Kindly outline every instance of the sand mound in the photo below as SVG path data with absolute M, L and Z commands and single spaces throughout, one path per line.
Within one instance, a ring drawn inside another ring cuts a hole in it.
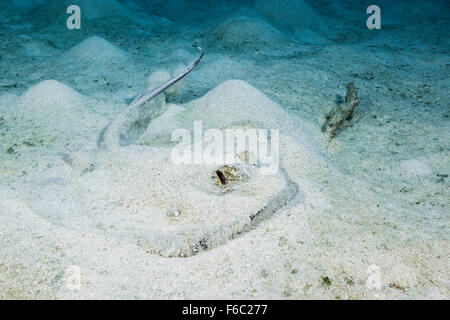
M 298 126 L 298 122 L 280 106 L 257 89 L 244 81 L 240 80 L 229 80 L 217 86 L 202 97 L 191 102 L 185 105 L 186 111 L 179 115 L 179 120 L 186 124 L 192 124 L 195 120 L 202 119 L 205 127 L 220 128 L 234 122 L 245 122 L 250 120 L 267 128 L 276 128 L 288 131 L 292 129 L 288 134 L 300 135 L 304 130 Z
M 36 117 L 41 118 L 61 114 L 70 117 L 72 113 L 79 112 L 83 107 L 83 99 L 82 95 L 65 85 L 55 80 L 46 80 L 32 87 L 24 93 L 20 99 L 20 103 L 22 107 L 23 112 L 30 115 L 30 117 Z
M 355 15 L 353 10 L 345 10 L 337 4 L 328 4 L 321 7 L 323 11 L 312 7 L 305 0 L 287 0 L 273 1 L 257 0 L 254 5 L 254 9 L 261 13 L 267 18 L 276 26 L 287 30 L 294 35 L 299 40 L 306 43 L 315 44 L 323 44 L 329 42 L 329 40 L 346 43 L 351 42 L 357 42 L 373 34 L 368 33 L 361 26 L 362 21 L 360 15 Z
M 254 5 L 254 9 L 260 12 L 272 21 L 280 25 L 290 27 L 312 27 L 321 21 L 320 14 L 313 9 L 303 0 L 285 0 L 273 1 L 257 0 Z
M 308 136 L 306 130 L 298 125 L 298 119 L 293 118 L 280 106 L 254 87 L 242 80 L 227 80 L 208 92 L 203 96 L 184 105 L 182 111 L 178 108 L 176 112 L 173 112 L 172 126 L 181 126 L 187 129 L 192 129 L 194 121 L 202 120 L 204 129 L 215 128 L 223 128 L 234 123 L 243 123 L 250 122 L 268 129 L 274 128 L 279 129 L 297 137 Z M 146 131 L 140 141 L 148 143 L 152 140 L 151 136 Z M 163 122 L 167 124 L 168 118 Z M 153 123 L 149 126 L 153 129 Z M 308 145 L 306 137 L 305 139 L 306 145 Z
M 261 13 L 274 24 L 291 31 L 297 39 L 303 42 L 313 44 L 322 44 L 328 42 L 327 37 L 333 32 L 323 32 L 324 26 L 329 23 L 313 8 L 303 0 L 289 0 L 271 1 L 257 0 L 254 5 L 254 9 Z
M 85 106 L 87 101 L 82 95 L 69 87 L 55 80 L 46 80 L 32 87 L 23 94 L 19 100 L 16 112 L 24 119 L 29 120 L 42 127 L 49 129 L 55 129 L 65 131 L 70 131 L 81 126 L 87 126 L 89 127 L 96 126 L 100 119 L 89 112 Z
M 211 41 L 214 41 L 218 47 L 230 50 L 246 50 L 250 49 L 259 50 L 267 48 L 274 48 L 286 43 L 288 40 L 284 34 L 269 24 L 257 18 L 245 16 L 228 18 L 211 30 L 208 36 Z
M 97 36 L 93 36 L 83 41 L 71 49 L 66 55 L 71 58 L 78 60 L 97 62 L 107 63 L 108 62 L 121 62 L 126 61 L 129 57 L 127 53 L 113 44 L 106 40 L 102 38 Z

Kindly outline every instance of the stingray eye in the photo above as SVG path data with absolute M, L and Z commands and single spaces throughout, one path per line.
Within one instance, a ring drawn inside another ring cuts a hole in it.
M 221 185 L 225 185 L 229 182 L 228 181 L 225 176 L 220 170 L 216 170 L 215 172 L 220 181 Z

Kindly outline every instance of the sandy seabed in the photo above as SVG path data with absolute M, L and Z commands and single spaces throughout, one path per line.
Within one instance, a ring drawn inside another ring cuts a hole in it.
M 0 299 L 9 299 L 345 299 L 449 299 L 449 235 L 450 107 L 449 8 L 446 2 L 382 1 L 383 29 L 367 30 L 364 3 L 290 0 L 188 3 L 181 1 L 45 1 L 16 1 L 0 5 Z M 176 165 L 171 160 L 171 133 L 180 127 L 193 131 L 195 121 L 202 121 L 204 129 L 255 128 L 280 129 L 280 170 L 273 176 L 252 176 L 224 192 L 211 177 L 217 167 L 208 164 Z M 192 44 L 199 43 L 206 55 L 194 72 L 123 121 L 116 131 L 117 145 L 100 146 L 98 137 L 135 96 L 151 85 L 158 85 L 185 69 L 199 55 Z M 331 142 L 321 128 L 327 114 L 345 94 L 345 84 L 355 82 L 361 100 L 352 118 Z M 74 3 L 82 8 L 82 30 L 67 30 L 65 8 Z

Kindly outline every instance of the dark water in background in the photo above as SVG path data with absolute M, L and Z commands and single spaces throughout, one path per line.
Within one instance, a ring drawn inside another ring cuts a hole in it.
M 95 95 L 95 87 L 85 86 L 74 78 L 81 70 L 74 68 L 69 75 L 55 75 L 53 59 L 91 36 L 99 36 L 124 49 L 133 57 L 135 66 L 140 64 L 132 82 L 126 84 L 134 87 L 160 66 L 171 71 L 181 64 L 186 65 L 195 57 L 195 53 L 189 50 L 192 43 L 199 43 L 207 53 L 198 73 L 192 75 L 189 89 L 174 98 L 173 102 L 184 102 L 200 95 L 227 79 L 242 79 L 258 87 L 288 109 L 302 109 L 284 97 L 295 96 L 295 92 L 282 92 L 290 83 L 302 80 L 290 74 L 295 69 L 289 64 L 300 66 L 310 58 L 308 65 L 317 70 L 322 64 L 317 60 L 322 59 L 331 64 L 322 68 L 333 74 L 333 81 L 342 85 L 358 73 L 365 80 L 371 80 L 372 74 L 361 75 L 360 68 L 364 68 L 364 57 L 352 70 L 348 66 L 353 63 L 351 58 L 344 56 L 340 62 L 347 66 L 345 72 L 340 72 L 341 65 L 332 66 L 331 61 L 337 57 L 326 57 L 326 52 L 336 52 L 337 47 L 366 54 L 372 61 L 367 67 L 382 63 L 394 78 L 397 71 L 389 63 L 401 64 L 402 54 L 407 64 L 430 52 L 440 63 L 429 67 L 437 67 L 448 74 L 449 30 L 450 1 L 371 1 L 283 0 L 277 1 L 255 0 L 207 0 L 203 1 L 167 0 L 15 0 L 0 2 L 1 61 L 4 77 L 11 79 L 1 90 L 20 94 L 36 82 L 51 78 L 57 78 L 85 94 Z M 67 7 L 73 4 L 81 7 L 81 30 L 70 30 L 66 27 Z M 365 24 L 369 16 L 366 12 L 367 6 L 377 4 L 381 9 L 381 30 L 369 30 Z M 207 68 L 208 64 L 225 57 L 246 65 L 251 72 L 241 71 L 231 65 L 224 69 Z M 266 79 L 280 76 L 279 88 L 270 92 Z M 324 112 L 314 108 L 304 113 L 313 113 L 313 118 Z M 188 50 L 193 56 L 184 56 L 178 53 L 179 49 Z M 34 73 L 33 79 L 28 78 L 38 64 L 40 68 L 39 74 Z M 40 41 L 24 49 L 24 42 Z M 119 77 L 131 79 L 127 74 Z M 431 60 L 424 56 L 422 60 Z
M 169 19 L 181 27 L 195 29 L 202 25 L 210 23 L 217 19 L 229 16 L 239 12 L 245 15 L 256 15 L 264 19 L 287 32 L 291 32 L 302 26 L 308 25 L 313 29 L 322 30 L 321 34 L 332 40 L 335 32 L 347 32 L 353 28 L 364 26 L 368 16 L 365 12 L 367 7 L 374 4 L 379 6 L 382 11 L 383 29 L 389 30 L 407 28 L 412 24 L 418 24 L 433 21 L 436 26 L 436 31 L 441 30 L 443 38 L 448 30 L 448 18 L 450 11 L 450 3 L 445 0 L 423 1 L 416 0 L 408 1 L 399 0 L 395 1 L 380 0 L 376 1 L 356 0 L 339 1 L 319 0 L 315 1 L 307 0 L 288 0 L 274 1 L 252 0 L 207 0 L 201 1 L 171 0 L 62 0 L 14 0 L 1 2 L 0 9 L 8 11 L 8 17 L 13 18 L 15 22 L 29 22 L 25 13 L 31 9 L 35 11 L 34 16 L 46 19 L 45 23 L 50 24 L 58 22 L 66 17 L 60 16 L 70 4 L 77 5 L 91 13 L 97 8 L 97 15 L 89 14 L 83 18 L 89 20 L 94 20 L 102 15 L 109 16 L 115 16 L 120 15 L 120 8 L 116 4 L 121 4 L 132 14 L 141 15 L 150 14 Z M 360 30 L 364 35 L 361 40 L 369 36 L 366 30 Z M 325 30 L 336 30 L 327 36 Z M 312 17 L 319 20 L 311 21 Z

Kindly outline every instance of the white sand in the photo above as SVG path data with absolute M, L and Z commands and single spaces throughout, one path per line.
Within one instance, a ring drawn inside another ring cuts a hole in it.
M 102 63 L 115 61 L 122 62 L 128 59 L 127 53 L 123 50 L 112 44 L 106 40 L 98 36 L 94 36 L 87 39 L 83 41 L 79 44 L 68 51 L 67 55 L 74 59 L 78 59 L 88 61 L 93 63 L 104 62 Z
M 421 7 L 410 6 L 410 18 L 418 23 L 406 27 L 388 14 L 385 31 L 371 32 L 356 23 L 365 13 L 336 3 L 315 7 L 308 1 L 259 1 L 245 9 L 227 3 L 219 13 L 199 4 L 177 8 L 172 1 L 159 2 L 159 6 L 111 1 L 79 1 L 87 13 L 82 30 L 72 33 L 57 23 L 43 23 L 41 16 L 56 18 L 57 1 L 30 12 L 39 2 L 15 1 L 16 7 L 0 13 L 7 23 L 1 25 L 0 74 L 0 298 L 64 299 L 71 298 L 163 299 L 187 298 L 332 299 L 436 299 L 449 297 L 449 192 L 450 150 L 448 54 L 450 44 L 435 26 L 442 10 L 430 9 L 430 17 L 421 17 Z M 236 183 L 227 193 L 213 182 L 214 165 L 174 165 L 170 160 L 172 131 L 180 127 L 193 131 L 193 122 L 201 120 L 207 128 L 225 129 L 235 125 L 280 130 L 280 171 L 274 176 L 250 176 L 248 181 Z M 111 148 L 97 146 L 101 130 L 125 108 L 127 103 L 149 85 L 157 85 L 182 66 L 189 65 L 198 53 L 191 46 L 195 41 L 207 51 L 199 67 L 174 89 L 123 121 L 117 131 L 121 145 Z M 345 83 L 354 81 L 362 101 L 349 125 L 330 144 L 320 128 L 337 95 L 345 95 Z M 74 271 L 80 270 L 80 287 L 74 288 L 68 284 Z M 274 208 L 255 223 L 250 217 L 266 207 Z M 378 289 L 368 282 L 374 274 L 380 280 Z M 400 15 L 404 9 L 395 7 L 391 10 Z M 139 7 L 139 16 L 129 14 Z

